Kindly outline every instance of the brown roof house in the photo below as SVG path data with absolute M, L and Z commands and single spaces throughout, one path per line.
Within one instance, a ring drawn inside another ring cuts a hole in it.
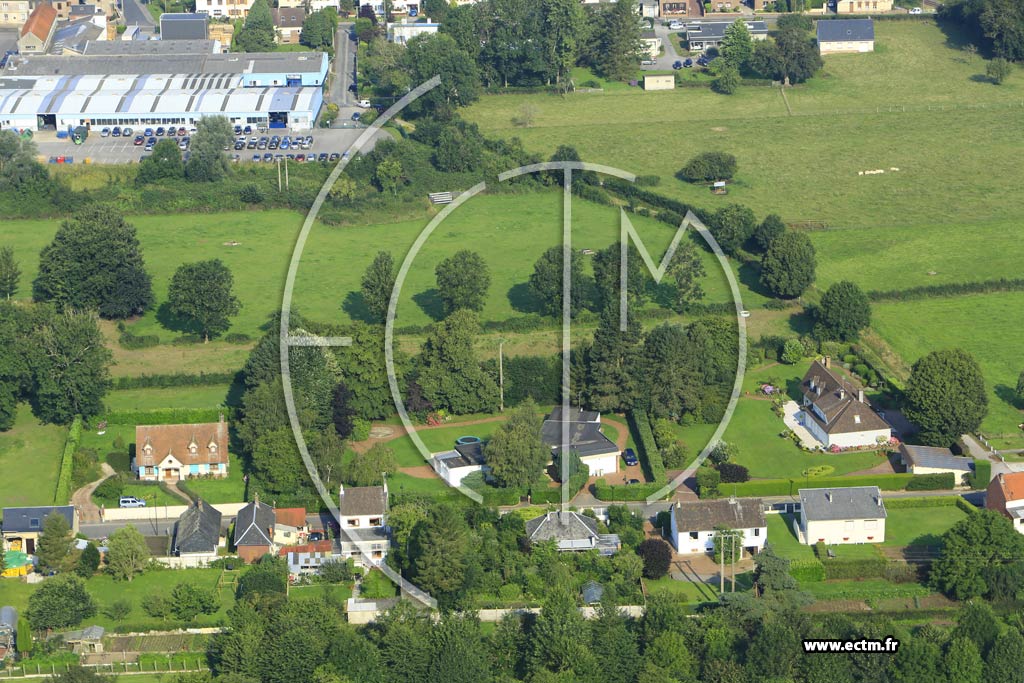
M 759 552 L 764 546 L 767 539 L 767 528 L 762 499 L 743 499 L 731 498 L 693 502 L 673 503 L 670 509 L 670 541 L 679 554 L 700 554 L 713 551 L 715 535 L 719 529 L 726 528 L 742 533 L 742 548 L 752 553 Z
M 291 546 L 304 542 L 308 531 L 305 508 L 274 508 L 275 528 L 274 541 L 281 546 Z
M 299 43 L 303 24 L 305 19 L 305 10 L 301 8 L 279 8 L 272 10 L 274 27 L 277 34 L 277 41 L 282 44 L 295 44 Z
M 339 536 L 340 546 L 339 551 L 342 557 L 354 559 L 356 563 L 365 566 L 375 566 L 380 564 L 386 555 L 390 545 L 390 529 L 387 525 L 387 518 L 389 494 L 386 481 L 383 486 L 355 487 L 339 486 L 339 517 L 340 531 Z
M 48 49 L 50 41 L 56 29 L 58 15 L 57 11 L 50 2 L 42 2 L 35 7 L 21 29 L 19 38 L 17 42 L 18 50 L 21 54 L 44 54 Z
M 796 415 L 797 419 L 824 448 L 835 451 L 842 449 L 872 446 L 888 443 L 891 437 L 891 426 L 876 413 L 865 399 L 863 390 L 854 388 L 850 383 L 832 371 L 830 359 L 826 357 L 823 361 L 814 361 L 800 385 L 803 395 L 802 410 Z
M 986 508 L 997 511 L 1010 519 L 1018 533 L 1024 534 L 1024 472 L 999 473 L 988 485 L 985 504 Z
M 276 520 L 273 508 L 265 503 L 261 503 L 257 494 L 252 501 L 238 512 L 234 525 L 233 542 L 238 556 L 246 562 L 250 563 L 257 560 L 266 554 L 276 553 L 275 532 Z
M 213 423 L 166 425 L 140 425 L 136 427 L 136 447 L 132 467 L 140 480 L 155 481 L 172 481 L 203 476 L 224 477 L 228 476 L 228 426 L 221 414 L 219 422 Z

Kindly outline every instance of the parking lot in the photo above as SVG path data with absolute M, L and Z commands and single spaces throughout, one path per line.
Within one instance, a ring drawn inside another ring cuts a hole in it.
M 52 131 L 38 133 L 35 138 L 40 155 L 48 159 L 52 157 L 72 157 L 75 163 L 101 163 L 105 164 L 136 163 L 147 154 L 143 145 L 134 145 L 134 136 L 143 133 L 145 126 L 134 129 L 132 135 L 127 137 L 101 137 L 101 128 L 94 127 L 83 144 L 75 145 L 70 139 L 58 140 Z M 254 154 L 259 153 L 261 157 L 267 153 L 288 155 L 341 154 L 348 150 L 362 132 L 363 128 L 335 129 L 318 129 L 295 131 L 284 129 L 275 129 L 266 133 L 254 132 L 246 138 L 277 135 L 304 136 L 312 135 L 314 139 L 310 149 L 293 149 L 283 150 L 255 149 L 229 150 L 229 156 L 238 155 L 239 162 L 252 162 Z M 363 153 L 370 151 L 379 137 L 389 133 L 380 132 L 362 148 Z M 157 136 L 157 142 L 166 138 Z M 181 140 L 179 136 L 170 139 Z

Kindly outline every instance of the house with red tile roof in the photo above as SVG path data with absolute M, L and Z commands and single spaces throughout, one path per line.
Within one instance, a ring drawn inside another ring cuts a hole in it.
M 229 440 L 227 424 L 222 414 L 219 422 L 211 423 L 164 425 L 137 425 L 136 430 L 135 453 L 130 466 L 140 480 L 153 481 L 176 481 L 200 476 L 227 477 L 229 458 L 228 451 Z
M 21 29 L 18 41 L 18 51 L 22 54 L 42 54 L 47 51 L 51 39 L 56 29 L 58 15 L 57 11 L 50 2 L 42 2 L 36 6 Z
M 999 474 L 990 481 L 987 491 L 985 507 L 989 509 L 997 511 L 1010 519 L 1018 533 L 1024 534 L 1024 472 L 1011 472 Z

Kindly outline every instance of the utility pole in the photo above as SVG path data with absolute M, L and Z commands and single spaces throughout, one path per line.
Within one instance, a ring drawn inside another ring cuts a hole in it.
M 735 593 L 736 579 L 736 571 L 737 555 L 735 546 L 733 546 L 732 551 L 732 575 L 731 592 Z M 738 544 L 739 540 L 738 536 L 734 533 L 732 537 L 734 543 Z
M 285 185 L 286 189 L 290 189 L 288 169 L 288 160 L 286 156 L 284 160 L 285 164 Z
M 724 542 L 725 540 L 719 532 L 719 541 L 718 545 L 720 553 L 720 594 L 724 593 L 725 577 L 725 546 Z
M 503 412 L 503 340 L 499 340 L 499 411 Z
M 277 158 L 277 177 L 278 181 L 279 191 L 280 193 L 282 191 L 281 168 L 281 160 Z

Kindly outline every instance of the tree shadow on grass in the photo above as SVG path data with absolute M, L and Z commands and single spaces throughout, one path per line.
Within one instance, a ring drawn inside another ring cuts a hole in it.
M 360 321 L 371 324 L 377 322 L 367 307 L 365 300 L 361 292 L 355 291 L 349 291 L 342 304 L 342 310 L 354 320 Z
M 760 282 L 760 267 L 752 263 L 743 263 L 738 270 L 738 280 L 753 293 L 769 298 L 775 298 L 774 294 L 766 289 Z
M 433 320 L 439 321 L 445 318 L 445 308 L 444 303 L 437 288 L 430 288 L 412 296 L 413 301 Z
M 197 334 L 201 332 L 197 325 L 192 321 L 178 316 L 173 313 L 168 302 L 163 302 L 158 308 L 156 314 L 157 321 L 166 329 L 170 331 L 191 334 Z
M 994 388 L 997 397 L 1011 406 L 1015 409 L 1020 410 L 1024 409 L 1024 402 L 1017 395 L 1015 388 L 1009 386 L 1004 384 L 997 384 Z
M 969 80 L 976 83 L 992 84 L 996 84 L 996 81 L 995 81 L 987 75 L 979 73 L 980 74 L 974 74 L 969 77 Z
M 522 313 L 541 313 L 542 309 L 541 302 L 537 299 L 527 283 L 517 283 L 510 288 L 507 293 L 507 297 L 514 311 Z

